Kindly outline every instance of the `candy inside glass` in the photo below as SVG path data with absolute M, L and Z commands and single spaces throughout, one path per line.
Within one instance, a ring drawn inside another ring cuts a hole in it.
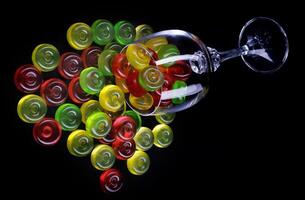
M 264 17 L 256 17 L 247 22 L 243 27 L 239 36 L 238 48 L 227 51 L 220 52 L 213 48 L 208 47 L 196 36 L 188 32 L 180 30 L 166 30 L 148 35 L 123 48 L 121 53 L 127 55 L 127 59 L 130 63 L 140 73 L 129 79 L 138 82 L 143 82 L 154 85 L 162 78 L 162 86 L 155 91 L 148 88 L 149 93 L 140 97 L 135 97 L 130 93 L 126 93 L 126 102 L 131 108 L 140 114 L 145 116 L 169 113 L 173 113 L 187 109 L 195 105 L 207 94 L 209 86 L 209 75 L 217 70 L 222 62 L 237 57 L 241 57 L 246 65 L 255 72 L 266 73 L 274 72 L 281 68 L 287 59 L 289 50 L 287 37 L 285 31 L 277 22 L 272 19 Z M 152 69 L 152 73 L 141 72 L 148 64 Z M 153 105 L 145 108 L 146 101 L 153 101 Z M 135 55 L 139 59 L 134 59 Z M 168 46 L 164 49 L 162 46 Z M 132 88 L 129 83 L 129 88 Z

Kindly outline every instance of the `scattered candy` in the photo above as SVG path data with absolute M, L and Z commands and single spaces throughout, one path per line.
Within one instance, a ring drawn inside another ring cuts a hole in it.
M 150 149 L 153 146 L 154 142 L 154 136 L 151 130 L 152 129 L 150 129 L 146 127 L 141 127 L 137 132 L 134 138 L 136 144 L 136 148 L 137 150 L 146 151 Z
M 55 118 L 60 124 L 62 128 L 62 130 L 68 131 L 72 131 L 76 129 L 77 129 L 81 122 L 81 114 L 80 110 L 76 105 L 69 103 L 65 103 L 58 107 L 55 114 Z
M 61 138 L 62 134 L 61 126 L 60 125 L 55 119 L 51 118 L 43 118 L 43 119 L 35 124 L 33 128 L 33 135 L 34 139 L 37 143 L 42 145 L 45 146 L 51 146 L 57 144 Z
M 32 61 L 34 66 L 39 70 L 44 72 L 48 72 L 54 70 L 58 65 L 60 60 L 60 56 L 58 51 L 56 47 L 50 44 L 41 44 L 37 46 L 36 47 L 32 54 Z
M 152 130 L 154 137 L 154 145 L 160 148 L 164 148 L 169 146 L 172 143 L 173 139 L 173 134 L 172 130 L 168 125 L 164 124 L 160 124 L 156 126 L 155 126 L 153 130 Z
M 84 68 L 83 65 L 82 61 L 79 55 L 75 53 L 71 52 L 68 52 L 61 55 L 60 62 L 58 68 L 59 73 L 63 78 L 67 79 L 71 79 L 78 76 L 83 69 Z
M 33 65 L 29 64 L 19 67 L 15 73 L 14 78 L 15 85 L 21 92 L 28 93 L 32 93 L 38 90 L 40 87 L 42 83 L 42 76 L 39 70 L 34 67 Z
M 84 23 L 76 23 L 72 25 L 71 25 L 68 30 L 67 33 L 67 40 L 71 47 L 77 50 L 82 50 L 87 48 L 91 45 L 93 41 L 92 32 L 91 28 L 86 24 Z
M 70 153 L 71 154 L 78 157 L 83 157 L 89 154 L 92 150 L 94 146 L 94 141 L 92 137 L 88 136 L 84 130 L 74 130 L 68 137 L 67 142 L 67 146 L 68 150 Z
M 100 184 L 102 191 L 104 191 L 106 194 L 107 192 L 111 193 L 119 191 L 122 188 L 123 184 L 123 180 L 121 172 L 116 169 L 109 169 L 101 174 L 100 179 Z
M 131 173 L 135 175 L 142 175 L 146 172 L 147 172 L 150 166 L 150 159 L 147 153 L 146 153 L 142 151 L 137 150 L 132 157 L 127 160 L 127 167 L 130 172 Z
M 98 144 L 93 150 L 91 154 L 91 162 L 92 164 L 96 169 L 104 171 L 112 167 L 115 162 L 115 155 L 113 150 L 110 146 L 103 144 Z
M 66 100 L 68 96 L 68 92 L 67 85 L 61 80 L 57 78 L 51 78 L 46 81 L 41 85 L 40 92 L 41 98 L 42 96 L 45 100 L 48 106 L 57 106 L 63 104 Z

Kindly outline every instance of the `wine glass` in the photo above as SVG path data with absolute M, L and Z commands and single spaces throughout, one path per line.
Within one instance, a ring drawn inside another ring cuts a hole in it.
M 154 33 L 146 36 L 124 47 L 121 52 L 114 60 L 113 68 L 114 74 L 118 74 L 124 80 L 127 91 L 125 96 L 127 104 L 135 111 L 144 116 L 172 113 L 184 110 L 193 106 L 199 102 L 207 93 L 209 89 L 209 81 L 210 73 L 215 72 L 219 67 L 222 62 L 237 57 L 241 57 L 246 65 L 253 71 L 263 73 L 270 73 L 279 70 L 285 62 L 288 56 L 289 47 L 287 36 L 284 30 L 277 22 L 272 19 L 264 17 L 256 17 L 247 22 L 242 28 L 239 37 L 238 48 L 227 51 L 220 52 L 213 48 L 207 47 L 198 37 L 191 33 L 181 30 L 167 30 Z

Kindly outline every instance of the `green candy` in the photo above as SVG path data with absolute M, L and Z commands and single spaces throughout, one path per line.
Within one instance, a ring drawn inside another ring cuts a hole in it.
M 80 109 L 75 105 L 70 103 L 65 103 L 58 107 L 55 114 L 55 118 L 59 123 L 64 131 L 72 131 L 78 128 L 81 123 L 81 118 L 82 118 Z
M 112 124 L 111 118 L 106 114 L 102 112 L 97 112 L 89 116 L 86 122 L 86 130 L 88 135 L 94 138 L 99 139 L 106 136 L 111 130 Z
M 145 68 L 141 71 L 140 71 L 138 79 L 141 86 L 147 91 L 155 91 L 160 88 L 163 84 L 164 82 L 164 78 L 163 74 L 158 68 L 151 66 Z
M 80 85 L 81 87 L 86 93 L 91 94 L 98 94 L 101 89 L 103 88 L 105 81 L 105 79 L 101 71 L 94 67 L 89 67 L 83 70 L 82 71 L 80 75 Z
M 92 164 L 96 169 L 104 171 L 112 167 L 115 162 L 116 157 L 115 156 L 114 150 L 110 146 L 103 144 L 99 144 L 101 145 L 97 145 L 93 150 L 91 154 L 91 162 Z
M 56 47 L 50 44 L 39 44 L 34 50 L 32 54 L 32 61 L 34 66 L 39 70 L 44 72 L 48 72 L 54 70 L 58 65 L 60 60 L 60 56 L 58 51 Z
M 67 146 L 68 150 L 70 153 L 71 154 L 78 157 L 83 157 L 89 154 L 92 150 L 94 146 L 94 142 L 93 138 L 89 137 L 84 130 L 74 130 L 69 136 L 67 140 Z
M 116 42 L 110 42 L 112 43 L 108 43 L 104 48 L 104 50 L 108 50 L 107 49 L 109 50 L 113 50 L 117 52 L 118 53 L 120 53 L 123 48 L 121 45 Z
M 177 89 L 187 87 L 187 85 L 184 81 L 178 80 L 176 81 L 175 82 L 172 87 L 174 88 L 172 89 Z M 186 98 L 185 96 L 180 96 L 182 97 L 173 98 L 172 101 L 174 104 L 180 104 L 184 102 Z
M 169 124 L 174 121 L 175 115 L 175 113 L 165 113 L 167 114 L 156 115 L 155 117 L 158 122 L 162 124 Z
M 174 45 L 170 44 L 162 46 L 158 52 L 158 56 L 160 60 L 166 58 L 179 55 L 180 53 L 179 49 Z M 164 64 L 161 66 L 168 67 L 169 67 L 175 63 L 176 62 L 170 62 L 165 64 Z
M 114 27 L 115 31 L 115 38 L 118 43 L 122 45 L 126 45 L 132 43 L 134 40 L 136 35 L 136 31 L 134 26 L 130 23 L 126 21 L 120 21 L 116 23 Z
M 137 112 L 130 110 L 126 111 L 125 111 L 123 115 L 132 117 L 135 121 L 136 122 L 137 130 L 142 126 L 142 121 L 141 117 Z
M 116 51 L 112 50 L 104 50 L 99 56 L 98 63 L 99 69 L 105 77 L 106 76 L 113 76 L 112 71 L 112 59 L 117 53 Z
M 107 20 L 101 19 L 99 19 L 94 22 L 91 27 L 93 35 L 93 40 L 96 44 L 101 45 L 105 45 L 111 42 L 114 38 L 114 28 L 112 24 L 112 23 Z

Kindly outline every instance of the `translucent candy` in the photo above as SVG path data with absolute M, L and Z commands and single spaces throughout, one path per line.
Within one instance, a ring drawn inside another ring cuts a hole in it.
M 110 50 L 113 50 L 117 52 L 118 53 L 120 53 L 123 47 L 119 44 L 116 42 L 110 42 L 112 43 L 108 43 L 104 48 L 104 50 L 108 50 L 106 49 Z
M 173 139 L 173 134 L 172 130 L 168 125 L 164 124 L 160 124 L 156 126 L 155 126 L 153 130 L 152 130 L 154 137 L 154 145 L 160 148 L 164 148 L 169 146 L 172 143 Z
M 80 110 L 76 105 L 69 103 L 65 103 L 58 107 L 55 114 L 55 118 L 60 124 L 62 128 L 62 130 L 68 131 L 72 131 L 78 128 L 81 122 L 81 114 Z
M 39 70 L 44 72 L 48 72 L 54 70 L 58 65 L 60 60 L 60 56 L 58 51 L 56 47 L 50 44 L 41 44 L 37 46 L 36 46 L 32 54 L 32 61 L 34 66 Z
M 168 42 L 166 38 L 164 37 L 155 37 L 157 38 L 153 38 L 149 40 L 145 43 L 145 46 L 153 50 L 158 53 L 158 52 L 162 46 L 164 46 L 168 44 Z
M 14 77 L 14 81 L 15 85 L 19 91 L 26 93 L 32 93 L 38 90 L 40 87 L 42 83 L 42 76 L 40 71 L 32 65 L 31 64 L 27 64 L 20 67 L 16 70 Z
M 136 123 L 132 117 L 128 116 L 120 116 L 116 118 L 113 123 L 112 126 L 113 131 L 116 135 L 124 140 L 129 140 L 133 138 L 135 134 L 136 130 Z
M 103 171 L 111 168 L 115 162 L 115 154 L 113 150 L 110 146 L 103 144 L 98 144 L 100 145 L 95 146 L 92 152 L 91 153 L 91 162 L 94 167 L 98 170 L 102 170 Z
M 155 91 L 150 93 L 152 95 L 154 102 L 153 106 L 158 106 L 163 107 L 168 106 L 172 103 L 171 99 L 164 100 L 160 101 L 161 97 L 161 89 L 159 89 Z M 173 86 L 174 81 L 171 76 L 165 73 L 164 74 L 164 82 L 162 86 L 162 91 L 167 91 L 172 89 L 172 84 Z
M 165 68 L 167 69 L 166 73 L 171 76 L 174 80 L 180 80 L 185 81 L 189 79 L 192 73 L 192 71 L 191 66 L 187 63 L 183 61 L 176 61 L 176 63 L 170 67 L 169 68 Z
M 68 96 L 68 89 L 66 83 L 61 80 L 57 78 L 51 78 L 47 80 L 41 85 L 40 91 L 41 97 L 43 97 L 45 100 L 48 106 L 57 106 L 63 104 L 66 100 Z
M 75 130 L 68 136 L 67 143 L 67 147 L 69 152 L 73 155 L 79 157 L 83 157 L 89 154 L 92 150 L 94 146 L 94 143 L 93 138 L 92 138 L 86 134 L 87 133 L 83 130 Z
M 108 115 L 102 112 L 95 112 L 95 113 L 90 115 L 86 121 L 86 131 L 88 135 L 92 137 L 98 139 L 102 139 L 100 138 L 104 137 L 110 132 L 112 124 L 112 121 Z
M 91 46 L 91 47 L 84 49 L 81 55 L 82 60 L 84 65 L 84 67 L 98 67 L 98 58 L 102 50 L 100 47 Z
M 100 143 L 104 144 L 113 145 L 111 144 L 115 141 L 116 135 L 113 131 L 110 131 L 106 136 L 98 140 Z
M 103 111 L 102 107 L 101 107 L 99 102 L 95 100 L 90 100 L 86 102 L 82 104 L 82 105 L 80 109 L 80 110 L 82 114 L 82 121 L 85 125 L 87 118 L 88 120 L 88 117 L 94 113 L 98 112 L 102 112 Z
M 44 99 L 37 95 L 31 94 L 27 95 L 26 95 L 19 100 L 17 107 L 17 111 L 19 118 L 23 121 L 27 123 L 33 123 L 37 122 L 43 118 L 46 115 L 47 111 L 47 105 Z
M 132 157 L 127 160 L 127 167 L 130 172 L 131 173 L 135 175 L 142 175 L 147 172 L 150 166 L 150 159 L 147 153 L 146 153 L 142 151 L 137 150 Z
M 116 23 L 114 27 L 115 31 L 115 38 L 118 43 L 122 45 L 126 45 L 134 41 L 136 34 L 136 32 L 134 26 L 130 23 L 126 21 L 120 21 Z
M 70 98 L 73 102 L 77 104 L 81 104 L 86 102 L 91 99 L 91 95 L 86 93 L 80 86 L 79 79 L 81 78 L 77 77 L 74 77 L 70 82 L 68 88 L 68 93 Z
M 143 44 L 138 43 L 136 44 L 132 44 L 128 45 L 126 52 L 127 59 L 130 64 L 136 69 L 139 71 L 140 71 L 146 67 L 148 67 L 151 59 L 150 55 L 146 48 Z
M 119 87 L 120 87 L 121 90 L 125 93 L 129 93 L 128 87 L 127 87 L 125 79 L 123 79 L 115 77 L 115 84 Z
M 100 178 L 100 182 L 101 190 L 106 193 L 110 193 L 117 192 L 122 188 L 123 184 L 123 178 L 121 172 L 116 169 L 108 169 L 101 174 Z
M 154 142 L 154 136 L 151 130 L 152 129 L 150 129 L 146 127 L 141 127 L 137 132 L 134 138 L 136 144 L 136 148 L 137 150 L 146 151 L 150 149 L 153 146 Z
M 136 36 L 135 40 L 137 40 L 148 35 L 152 34 L 153 32 L 153 31 L 152 27 L 146 24 L 141 24 L 143 25 L 138 25 L 136 28 Z
M 99 69 L 105 77 L 106 76 L 112 76 L 112 70 L 111 63 L 113 58 L 117 53 L 113 50 L 104 50 L 99 56 L 98 63 Z
M 87 48 L 92 45 L 93 39 L 92 32 L 90 27 L 87 24 L 83 23 L 76 23 L 72 25 L 71 25 L 68 30 L 67 33 L 67 40 L 71 47 L 77 50 L 82 50 Z
M 142 125 L 142 120 L 140 115 L 134 111 L 132 110 L 127 110 L 129 111 L 125 111 L 123 115 L 132 117 L 136 123 L 137 131 Z
M 116 112 L 122 109 L 123 105 L 124 107 L 125 97 L 123 92 L 118 86 L 114 85 L 106 85 L 101 91 L 99 95 L 99 101 L 103 109 L 104 109 L 111 112 Z
M 112 60 L 112 72 L 116 78 L 125 79 L 126 79 L 131 69 L 131 66 L 127 59 L 126 54 L 120 53 L 114 56 Z
M 92 29 L 93 37 L 93 41 L 99 45 L 105 45 L 111 42 L 114 38 L 114 28 L 112 24 L 112 23 L 107 20 L 103 19 L 95 20 L 91 27 Z
M 83 64 L 79 55 L 75 53 L 71 52 L 67 52 L 61 55 L 61 56 L 59 65 L 57 69 L 61 76 L 66 79 L 71 79 L 78 76 L 83 69 Z
M 33 128 L 33 136 L 35 141 L 39 144 L 45 146 L 51 146 L 57 144 L 61 138 L 62 134 L 61 128 L 60 125 L 55 119 L 51 118 L 43 118 L 43 119 L 36 123 Z
M 157 115 L 155 116 L 156 120 L 160 123 L 165 124 L 169 124 L 174 121 L 175 117 L 175 113 L 165 113 L 167 114 Z
M 176 56 L 180 54 L 180 52 L 178 48 L 174 45 L 170 44 L 162 46 L 161 46 L 158 52 L 158 56 L 160 60 L 161 59 L 167 58 L 172 56 Z M 162 65 L 165 67 L 169 67 L 176 63 L 174 62 L 170 62 Z
M 112 144 L 112 148 L 113 148 L 116 155 L 116 158 L 120 160 L 126 160 L 132 156 L 134 154 L 136 146 L 135 147 L 135 143 L 133 139 L 129 140 L 124 140 L 118 137 L 117 136 L 115 140 Z
M 153 103 L 153 96 L 152 98 L 151 94 L 147 93 L 146 94 L 140 97 L 136 97 L 130 94 L 129 97 L 129 101 L 133 107 L 139 110 L 148 110 L 152 107 Z
M 141 71 L 140 71 L 138 79 L 140 84 L 145 90 L 150 91 L 154 91 L 158 89 L 162 86 L 164 82 L 164 78 L 162 72 L 157 68 L 153 66 L 150 66 L 145 68 Z
M 147 93 L 147 91 L 139 84 L 138 80 L 139 72 L 136 70 L 131 70 L 127 77 L 126 81 L 126 85 L 129 91 L 132 95 L 136 97 L 140 97 Z
M 105 79 L 102 73 L 97 68 L 93 67 L 88 67 L 81 72 L 80 77 L 80 85 L 81 87 L 86 93 L 91 94 L 98 94 L 103 87 L 105 83 Z
M 177 89 L 187 87 L 187 84 L 183 81 L 177 80 L 173 85 L 173 89 Z M 185 96 L 180 96 L 182 97 L 173 98 L 172 101 L 174 104 L 180 104 L 184 102 L 186 98 Z

